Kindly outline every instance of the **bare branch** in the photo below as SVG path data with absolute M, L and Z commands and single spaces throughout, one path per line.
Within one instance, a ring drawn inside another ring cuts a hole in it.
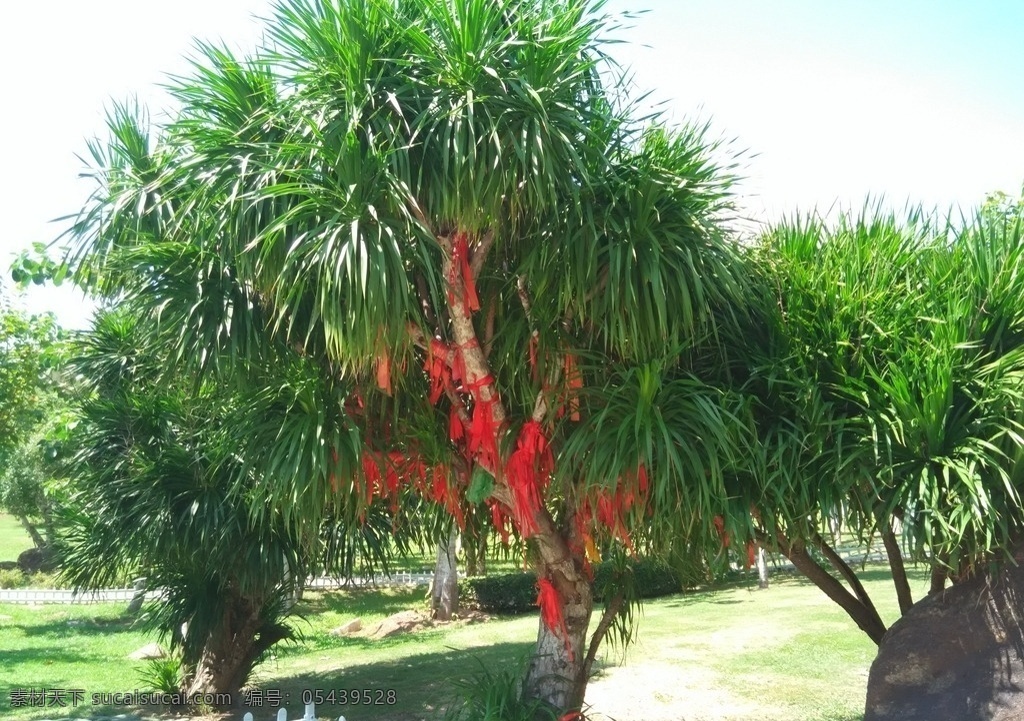
M 433 307 L 430 301 L 430 296 L 425 277 L 420 273 L 415 273 L 415 281 L 418 297 L 424 316 L 433 327 L 437 328 L 437 322 Z
M 497 299 L 493 292 L 488 299 L 488 303 L 487 314 L 485 324 L 484 347 L 484 354 L 485 358 L 489 358 L 493 346 L 496 317 Z
M 471 254 L 470 263 L 470 269 L 474 279 L 479 277 L 488 254 L 495 241 L 495 234 L 493 229 L 488 229 L 482 236 Z
M 607 635 L 611 627 L 615 617 L 622 609 L 625 599 L 623 590 L 618 590 L 611 599 L 606 607 L 590 641 L 589 647 L 584 661 L 582 674 L 584 678 L 589 678 L 591 670 L 601 643 Z

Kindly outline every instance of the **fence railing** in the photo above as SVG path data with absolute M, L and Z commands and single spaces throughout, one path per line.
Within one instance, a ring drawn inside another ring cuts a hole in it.
M 305 705 L 305 710 L 303 716 L 295 721 L 316 721 L 315 704 L 309 703 Z M 276 717 L 276 721 L 288 721 L 288 715 L 286 710 L 282 708 L 278 710 Z M 246 712 L 243 717 L 243 721 L 256 721 L 252 712 Z M 337 721 L 346 721 L 345 716 L 339 716 Z
M 93 592 L 77 593 L 68 589 L 0 589 L 0 603 L 19 604 L 49 603 L 54 604 L 131 602 L 139 592 L 135 588 L 107 589 Z M 315 590 L 328 589 L 385 586 L 418 585 L 430 584 L 433 574 L 424 572 L 399 572 L 386 576 L 363 577 L 350 579 L 324 578 L 316 578 L 308 580 L 304 588 Z M 159 591 L 147 593 L 147 597 L 152 597 L 160 592 Z

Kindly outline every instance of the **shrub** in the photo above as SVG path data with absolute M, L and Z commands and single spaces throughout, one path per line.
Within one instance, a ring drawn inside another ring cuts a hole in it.
M 469 593 L 464 595 L 484 611 L 498 613 L 523 613 L 536 610 L 537 586 L 535 573 L 525 572 L 468 579 Z
M 640 558 L 627 561 L 627 571 L 632 573 L 631 580 L 638 598 L 654 598 L 681 592 L 684 584 L 679 574 L 673 567 L 661 560 L 650 558 Z M 606 561 L 595 566 L 595 595 L 602 597 L 606 589 L 613 588 L 626 581 L 615 578 L 615 567 L 612 562 Z
M 463 605 L 476 607 L 485 612 L 515 614 L 535 611 L 537 594 L 536 576 L 532 571 L 460 580 L 460 598 Z M 610 560 L 594 565 L 594 585 L 596 600 L 600 600 L 607 589 L 614 588 L 624 583 L 632 583 L 639 598 L 654 598 L 681 592 L 684 584 L 680 574 L 664 561 L 648 558 L 628 560 L 626 568 L 632 573 L 629 579 L 615 578 L 615 566 Z
M 524 698 L 522 692 L 525 662 L 521 662 L 495 671 L 490 670 L 478 659 L 482 670 L 471 678 L 454 680 L 452 684 L 456 690 L 456 701 L 450 705 L 445 721 L 555 721 L 558 717 L 557 710 L 542 700 Z M 532 574 L 511 574 L 515 576 L 523 576 Z
M 181 659 L 175 656 L 171 656 L 166 658 L 150 659 L 147 665 L 139 674 L 139 680 L 145 686 L 154 691 L 171 694 L 177 693 L 180 689 L 183 676 Z
M 20 588 L 26 585 L 27 577 L 21 569 L 5 569 L 0 571 L 0 589 L 9 589 Z

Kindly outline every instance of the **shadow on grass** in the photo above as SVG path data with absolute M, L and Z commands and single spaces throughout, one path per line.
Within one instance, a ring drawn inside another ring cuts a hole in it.
M 71 637 L 94 636 L 108 636 L 112 633 L 125 632 L 135 632 L 140 630 L 141 626 L 137 617 L 126 615 L 114 618 L 95 617 L 91 618 L 60 619 L 39 623 L 30 623 L 10 624 L 7 628 L 19 628 L 26 637 L 51 637 L 57 639 Z
M 326 669 L 320 673 L 307 673 L 257 684 L 266 697 L 268 689 L 279 695 L 285 708 L 300 708 L 304 702 L 322 700 L 317 706 L 317 716 L 335 718 L 342 715 L 363 721 L 411 721 L 443 718 L 445 710 L 455 699 L 455 691 L 452 681 L 477 675 L 483 670 L 505 670 L 511 663 L 527 658 L 534 646 L 533 642 L 506 642 L 468 650 L 452 648 L 439 652 L 412 655 L 393 661 L 362 664 L 342 669 Z M 273 717 L 267 708 L 245 708 L 238 711 L 252 710 L 255 716 Z M 359 703 L 340 703 L 352 699 L 353 692 L 358 692 Z

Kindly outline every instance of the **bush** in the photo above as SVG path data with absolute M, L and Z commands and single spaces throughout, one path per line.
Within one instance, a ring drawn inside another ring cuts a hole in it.
M 454 680 L 452 684 L 456 690 L 456 702 L 451 704 L 446 715 L 446 721 L 554 721 L 558 718 L 557 710 L 541 700 L 524 698 L 522 690 L 526 662 L 513 663 L 507 668 L 491 671 L 481 661 L 481 671 L 471 678 Z M 509 576 L 523 576 L 531 574 L 512 574 Z
M 476 607 L 485 612 L 515 614 L 535 611 L 537 594 L 536 575 L 531 572 L 516 573 L 460 580 L 460 597 L 462 605 Z M 594 566 L 594 585 L 596 600 L 601 600 L 606 589 L 615 588 L 625 582 L 632 583 L 639 598 L 654 598 L 681 592 L 684 584 L 678 572 L 665 562 L 656 559 L 643 558 L 627 561 L 627 567 L 633 573 L 630 579 L 616 579 L 614 564 L 608 560 Z
M 142 684 L 149 689 L 158 692 L 170 694 L 176 693 L 180 690 L 183 674 L 181 660 L 174 655 L 166 658 L 156 659 L 150 659 L 147 665 L 139 674 L 139 679 Z
M 537 588 L 536 574 L 529 572 L 525 572 L 468 579 L 460 590 L 465 598 L 474 603 L 481 610 L 494 613 L 523 613 L 536 610 Z
M 627 561 L 627 569 L 632 572 L 632 582 L 638 599 L 655 598 L 681 592 L 683 588 L 683 580 L 675 569 L 663 561 L 651 558 L 640 558 Z M 615 569 L 613 562 L 605 561 L 595 566 L 595 595 L 601 597 L 606 589 L 615 588 L 624 581 L 614 579 Z
M 20 588 L 26 585 L 27 579 L 26 575 L 19 569 L 5 569 L 0 571 L 0 589 L 9 589 Z

